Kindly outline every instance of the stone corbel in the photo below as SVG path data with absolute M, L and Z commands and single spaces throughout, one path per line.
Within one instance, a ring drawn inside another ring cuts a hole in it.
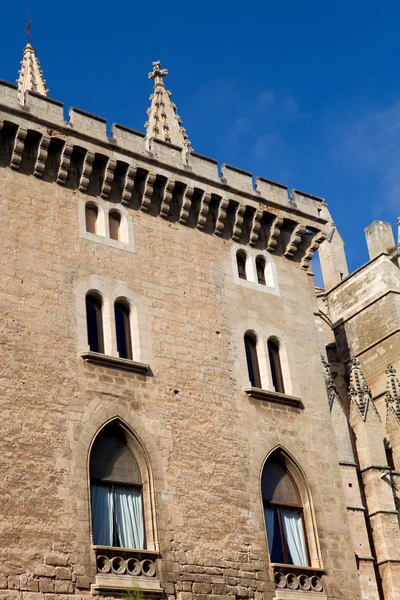
M 168 179 L 165 186 L 163 198 L 160 211 L 160 215 L 165 219 L 169 214 L 173 195 L 172 193 L 174 189 L 175 185 L 175 180 Z
M 320 231 L 315 234 L 311 240 L 310 244 L 306 251 L 304 256 L 301 262 L 301 267 L 306 270 L 309 268 L 312 259 L 315 253 L 318 249 L 320 245 L 326 238 L 326 234 Z
M 183 224 L 185 224 L 187 221 L 189 214 L 190 209 L 192 202 L 192 197 L 194 193 L 194 188 L 188 186 L 185 191 L 183 197 L 182 205 L 180 213 L 179 222 Z
M 226 198 L 221 198 L 219 207 L 217 220 L 215 228 L 215 234 L 217 235 L 221 235 L 223 231 L 225 224 L 229 202 Z
M 16 133 L 13 150 L 12 151 L 10 167 L 15 170 L 19 169 L 22 158 L 26 136 L 27 136 L 27 130 L 19 127 Z
M 153 194 L 154 189 L 154 185 L 156 178 L 156 174 L 148 173 L 146 178 L 145 187 L 142 200 L 141 207 L 140 207 L 144 212 L 148 212 L 151 203 L 151 199 Z
M 201 202 L 200 210 L 198 218 L 197 228 L 201 230 L 204 229 L 208 212 L 209 212 L 209 205 L 211 198 L 211 194 L 205 192 L 203 195 Z
M 80 176 L 79 190 L 82 192 L 86 192 L 88 188 L 93 167 L 93 163 L 95 156 L 95 154 L 87 150 L 83 165 L 81 177 Z
M 274 252 L 278 242 L 278 239 L 283 222 L 283 217 L 276 216 L 271 226 L 269 238 L 267 244 L 267 250 L 270 252 Z
M 34 176 L 39 177 L 43 177 L 43 175 L 48 154 L 48 149 L 50 142 L 50 137 L 43 135 L 39 145 L 36 159 L 34 169 Z
M 235 221 L 233 229 L 232 237 L 234 241 L 239 241 L 241 234 L 244 221 L 245 206 L 239 204 L 236 213 Z
M 252 227 L 251 229 L 249 242 L 250 246 L 255 246 L 256 242 L 257 243 L 261 226 L 262 211 L 256 210 L 253 217 Z
M 137 172 L 137 168 L 129 165 L 126 171 L 125 176 L 122 194 L 121 197 L 121 203 L 124 205 L 128 205 L 130 201 L 132 195 L 132 191 L 134 186 L 134 179 Z
M 297 224 L 294 229 L 290 237 L 290 239 L 285 249 L 284 256 L 289 257 L 293 257 L 296 252 L 300 243 L 302 238 L 306 231 L 306 226 L 299 224 Z
M 111 189 L 111 185 L 114 179 L 114 173 L 117 163 L 114 159 L 108 159 L 107 164 L 105 168 L 104 174 L 104 178 L 100 194 L 103 199 L 108 199 L 110 194 Z
M 73 149 L 72 145 L 66 143 L 61 154 L 60 165 L 58 170 L 57 179 L 57 184 L 64 185 L 66 181 L 71 160 L 71 157 Z

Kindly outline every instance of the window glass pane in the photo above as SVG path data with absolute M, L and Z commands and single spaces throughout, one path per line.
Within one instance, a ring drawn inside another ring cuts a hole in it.
M 88 343 L 90 351 L 104 353 L 102 326 L 102 306 L 101 301 L 94 296 L 90 295 L 86 295 L 86 313 L 87 325 Z
M 142 481 L 139 467 L 135 457 L 127 444 L 126 438 L 124 432 L 119 428 L 108 428 L 99 435 L 94 444 L 90 458 L 90 475 L 92 479 L 122 483 L 127 483 L 139 485 Z
M 284 393 L 284 386 L 279 353 L 279 346 L 275 341 L 271 340 L 268 343 L 268 349 L 270 364 L 272 379 L 274 388 L 276 392 Z
M 144 518 L 143 511 L 142 490 L 123 486 L 116 486 L 114 488 L 115 522 L 119 545 L 125 548 L 130 548 L 141 549 L 145 548 Z
M 249 379 L 252 387 L 261 388 L 261 382 L 259 370 L 257 353 L 256 342 L 250 335 L 245 335 L 244 339 Z
M 86 231 L 95 234 L 97 233 L 97 220 L 98 212 L 96 207 L 91 205 L 86 205 L 85 209 L 86 225 Z
M 274 508 L 265 508 L 265 519 L 267 530 L 268 543 L 271 562 L 284 564 L 286 562 L 284 556 L 282 539 L 278 515 L 278 510 Z
M 256 262 L 256 266 L 258 283 L 263 284 L 261 285 L 266 285 L 265 274 L 265 261 L 262 257 L 257 257 Z
M 116 302 L 114 306 L 115 312 L 115 321 L 118 353 L 120 358 L 132 359 L 132 349 L 130 327 L 129 308 L 120 302 Z
M 291 564 L 299 566 L 308 566 L 308 562 L 306 545 L 303 527 L 302 515 L 301 511 L 281 509 L 282 519 L 287 551 L 288 551 L 288 564 Z
M 108 486 L 92 484 L 91 487 L 91 501 L 93 542 L 95 545 L 112 546 L 113 544 L 113 515 L 114 511 L 113 506 L 112 486 Z
M 109 216 L 109 220 L 110 238 L 116 240 L 120 240 L 120 230 L 121 216 L 119 212 L 115 211 L 110 211 Z
M 283 465 L 271 456 L 266 463 L 263 471 L 261 484 L 263 501 L 270 503 L 292 505 L 298 506 L 301 505 L 301 499 L 299 493 L 295 484 Z
M 247 280 L 246 271 L 246 257 L 241 253 L 237 253 L 237 262 L 238 272 L 239 278 Z

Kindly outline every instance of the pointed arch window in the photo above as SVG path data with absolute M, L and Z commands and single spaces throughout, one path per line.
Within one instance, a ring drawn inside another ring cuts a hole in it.
M 86 231 L 93 234 L 98 234 L 98 209 L 95 205 L 91 203 L 87 203 L 85 206 Z
M 118 424 L 112 424 L 104 429 L 98 436 L 93 445 L 90 457 L 90 471 L 92 531 L 94 545 L 118 547 L 136 549 L 145 549 L 146 545 L 142 490 L 142 479 L 139 465 L 130 447 L 127 435 L 124 429 Z
M 114 305 L 115 321 L 117 343 L 118 357 L 132 360 L 133 356 L 130 326 L 130 308 L 124 301 L 116 301 Z
M 249 332 L 244 335 L 244 341 L 246 356 L 249 379 L 252 387 L 261 388 L 261 380 L 258 360 L 257 349 L 257 340 L 255 335 Z
M 302 502 L 299 491 L 293 478 L 286 466 L 285 461 L 278 453 L 274 453 L 265 464 L 262 475 L 261 488 L 270 557 L 271 562 L 275 563 L 288 564 L 299 566 L 309 566 L 309 555 L 305 533 Z
M 236 257 L 238 273 L 239 278 L 242 279 L 247 280 L 246 267 L 247 256 L 246 256 L 245 252 L 241 251 L 237 251 Z
M 280 351 L 279 342 L 273 338 L 268 339 L 268 352 L 271 371 L 273 385 L 276 392 L 285 393 L 284 383 L 283 378 L 280 357 Z
M 102 301 L 100 297 L 93 293 L 86 294 L 86 314 L 87 328 L 88 344 L 91 352 L 104 353 L 104 342 L 102 318 Z
M 264 257 L 260 256 L 257 256 L 256 261 L 256 267 L 257 279 L 258 283 L 262 285 L 266 285 L 266 281 L 265 274 L 266 263 Z
M 114 210 L 109 211 L 109 226 L 110 238 L 119 241 L 121 238 L 121 212 Z

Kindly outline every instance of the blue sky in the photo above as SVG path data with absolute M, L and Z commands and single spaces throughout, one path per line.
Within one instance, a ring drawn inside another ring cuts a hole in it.
M 29 0 L 32 22 L 32 43 L 36 47 L 52 98 L 64 101 L 66 108 L 76 106 L 132 128 L 143 130 L 152 85 L 147 76 L 153 60 L 160 60 L 169 71 L 166 81 L 195 151 L 260 175 L 325 198 L 345 242 L 350 270 L 368 260 L 363 229 L 376 218 L 396 223 L 400 193 L 400 94 L 398 26 L 400 22 L 400 3 L 393 0 L 379 3 L 368 0 L 337 0 L 333 3 L 309 0 L 227 2 L 218 0 L 153 2 L 70 0 L 67 4 L 46 0 Z M 2 5 L 1 65 L 0 78 L 12 81 L 16 79 L 25 39 L 24 29 L 28 5 L 23 2 Z

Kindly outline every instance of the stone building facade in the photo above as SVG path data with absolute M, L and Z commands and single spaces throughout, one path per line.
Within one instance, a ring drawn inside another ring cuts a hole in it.
M 332 274 L 338 262 L 331 249 L 341 247 L 323 200 L 276 183 L 194 153 L 164 83 L 166 71 L 156 62 L 149 77 L 155 81 L 145 134 L 114 123 L 109 137 L 104 119 L 73 108 L 65 122 L 63 104 L 49 98 L 34 48 L 25 47 L 18 86 L 0 81 L 0 252 L 2 259 L 0 296 L 2 500 L 0 504 L 0 599 L 5 600 L 73 600 L 92 596 L 181 600 L 313 600 L 398 598 L 396 551 L 398 529 L 395 502 L 389 483 L 397 474 L 387 466 L 379 415 L 363 378 L 380 371 L 379 357 L 362 374 L 356 361 L 352 372 L 351 427 L 357 434 L 357 456 L 349 428 L 348 407 L 321 358 L 323 326 L 328 331 L 331 368 L 344 382 L 346 363 L 335 340 L 351 334 L 341 320 L 338 333 L 333 325 L 334 296 L 346 301 L 346 279 L 318 297 L 326 309 L 322 326 L 309 262 L 320 245 Z M 379 270 L 385 315 L 396 308 L 395 299 L 382 291 L 394 276 L 393 256 L 385 252 L 372 262 Z M 388 404 L 393 460 L 397 462 L 397 381 L 390 371 L 393 398 Z M 366 495 L 369 513 L 376 511 L 376 521 L 366 522 Z

